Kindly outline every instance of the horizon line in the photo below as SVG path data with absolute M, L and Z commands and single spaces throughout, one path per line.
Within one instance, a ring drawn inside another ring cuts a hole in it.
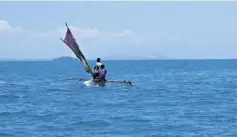
M 127 58 L 129 59 L 103 59 L 101 60 L 108 61 L 160 61 L 164 60 L 163 61 L 167 60 L 167 61 L 171 60 L 169 61 L 176 60 L 237 60 L 237 58 L 174 58 L 158 59 L 131 59 Z M 16 58 L 2 59 L 0 57 L 0 62 L 14 62 L 29 61 L 59 61 L 61 60 L 59 58 L 55 58 L 43 59 L 39 59 L 41 58 L 37 59 L 14 59 Z M 87 59 L 87 61 L 96 61 L 96 59 Z M 72 56 L 72 60 L 73 59 L 80 61 L 78 58 L 73 58 Z M 55 60 L 58 59 L 59 59 L 59 60 Z

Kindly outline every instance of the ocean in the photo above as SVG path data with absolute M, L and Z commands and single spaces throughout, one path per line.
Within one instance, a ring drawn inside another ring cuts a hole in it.
M 107 79 L 114 80 L 132 80 L 134 87 L 127 84 L 109 83 L 104 87 L 100 87 L 86 86 L 82 81 L 68 80 L 66 79 L 75 77 L 88 78 L 91 76 L 85 72 L 79 61 L 4 61 L 0 62 L 0 136 L 3 137 L 152 137 L 237 137 L 237 60 L 160 60 L 128 61 L 102 61 L 108 71 Z M 88 61 L 92 67 L 96 61 Z

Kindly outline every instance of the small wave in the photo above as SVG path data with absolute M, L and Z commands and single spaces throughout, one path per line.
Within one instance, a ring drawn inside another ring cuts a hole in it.
M 26 96 L 22 95 L 24 96 L 14 95 L 2 94 L 4 95 L 0 95 L 0 100 L 10 100 L 19 99 L 24 97 Z
M 0 116 L 6 116 L 13 115 L 17 114 L 18 115 L 27 113 L 24 111 L 3 111 L 5 112 L 0 112 Z
M 117 102 L 115 101 L 109 101 L 104 104 L 105 107 L 117 107 L 129 105 L 129 101 L 127 100 L 122 100 L 118 101 Z
M 43 82 L 39 80 L 22 80 L 24 81 L 18 80 L 20 81 L 8 81 L 6 82 L 5 80 L 5 85 L 8 84 L 6 85 L 13 86 L 30 86 L 40 84 Z
M 21 81 L 17 82 L 9 82 L 8 85 L 13 86 L 25 86 L 29 85 L 29 82 L 25 81 L 27 82 Z
M 11 134 L 5 133 L 4 133 L 0 133 L 0 137 L 17 137 Z
M 7 83 L 8 82 L 0 80 L 0 85 L 3 85 Z
M 87 126 L 91 126 L 89 127 L 93 126 L 91 127 L 95 126 L 98 127 L 99 126 L 106 127 L 104 126 L 108 126 L 112 125 L 108 122 L 100 120 L 84 120 L 80 121 L 73 122 L 70 124 L 76 125 Z
M 36 117 L 46 118 L 47 117 L 51 117 L 53 115 L 45 113 L 40 113 L 36 115 L 38 116 Z
M 70 91 L 66 88 L 50 88 L 46 91 Z

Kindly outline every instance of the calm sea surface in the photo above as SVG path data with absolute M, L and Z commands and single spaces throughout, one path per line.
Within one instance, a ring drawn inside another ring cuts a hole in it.
M 237 60 L 174 60 L 167 61 L 103 61 L 108 71 L 107 79 L 116 80 L 131 80 L 134 85 L 133 87 L 126 84 L 109 83 L 104 87 L 97 88 L 92 86 L 87 86 L 81 81 L 66 80 L 67 78 L 78 77 L 87 78 L 91 75 L 85 73 L 81 64 L 79 61 L 43 61 L 9 62 L 0 62 L 0 136 L 11 137 L 148 137 L 152 136 L 161 137 L 192 137 L 196 136 L 205 137 L 237 137 Z M 91 66 L 95 64 L 95 61 L 90 61 Z

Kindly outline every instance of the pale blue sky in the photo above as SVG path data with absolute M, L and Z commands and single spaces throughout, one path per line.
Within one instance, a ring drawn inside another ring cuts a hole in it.
M 159 55 L 171 58 L 182 59 L 225 58 L 237 58 L 237 2 L 0 2 L 0 58 L 10 57 L 11 58 L 52 58 L 62 56 L 75 56 L 67 46 L 60 41 L 59 37 L 63 37 L 65 32 L 61 29 L 66 21 L 73 29 L 72 30 L 87 58 L 106 57 L 117 58 L 115 57 L 127 58 L 148 57 L 152 58 Z

